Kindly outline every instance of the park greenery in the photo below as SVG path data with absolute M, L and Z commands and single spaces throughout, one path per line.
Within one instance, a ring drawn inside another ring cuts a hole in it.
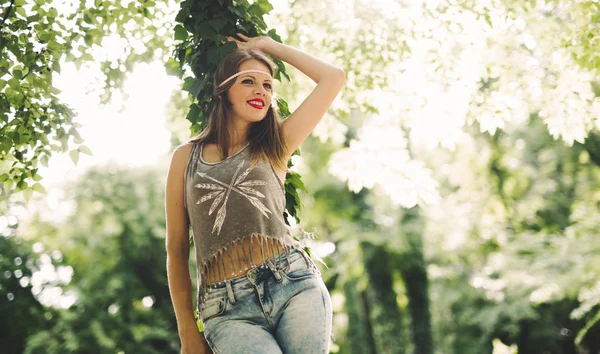
M 210 108 L 211 75 L 219 59 L 234 47 L 221 41 L 238 31 L 251 35 L 267 35 L 343 67 L 347 84 L 311 137 L 304 143 L 286 183 L 288 211 L 304 229 L 315 233 L 310 247 L 317 253 L 329 248 L 322 273 L 334 301 L 334 336 L 331 353 L 600 353 L 600 246 L 596 240 L 600 224 L 600 46 L 598 27 L 600 4 L 596 1 L 528 1 L 512 0 L 468 1 L 302 0 L 288 1 L 82 1 L 60 11 L 48 0 L 0 0 L 0 315 L 0 344 L 6 353 L 179 353 L 179 342 L 166 279 L 164 240 L 164 166 L 137 168 L 95 167 L 76 183 L 64 185 L 64 202 L 72 205 L 71 213 L 60 220 L 48 219 L 41 210 L 26 220 L 17 218 L 15 210 L 43 202 L 44 181 L 36 169 L 54 154 L 67 152 L 76 164 L 80 153 L 91 153 L 77 130 L 76 113 L 59 100 L 51 79 L 63 60 L 96 67 L 104 74 L 99 94 L 106 104 L 138 62 L 161 60 L 167 72 L 181 78 L 181 90 L 174 93 L 168 122 L 173 134 L 173 148 L 200 130 Z M 285 118 L 314 85 L 294 68 L 276 60 L 280 71 L 277 103 L 280 115 Z M 121 50 L 113 56 L 99 56 L 97 50 L 108 43 L 119 43 Z

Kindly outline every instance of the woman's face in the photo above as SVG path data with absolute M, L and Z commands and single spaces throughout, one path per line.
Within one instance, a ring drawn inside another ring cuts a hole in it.
M 235 82 L 228 90 L 229 99 L 232 104 L 234 119 L 244 121 L 250 123 L 261 121 L 265 116 L 271 104 L 272 96 L 272 82 L 270 75 L 254 72 L 250 72 L 241 75 L 237 77 Z M 270 73 L 269 69 L 266 65 L 255 59 L 250 59 L 241 64 L 239 71 L 252 69 Z

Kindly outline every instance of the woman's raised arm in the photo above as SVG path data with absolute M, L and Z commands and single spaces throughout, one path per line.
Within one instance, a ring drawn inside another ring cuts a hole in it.
M 317 85 L 313 90 L 291 115 L 282 123 L 282 132 L 290 155 L 301 145 L 322 118 L 342 87 L 345 81 L 345 73 L 342 69 L 325 62 L 309 54 L 287 45 L 279 43 L 266 36 L 250 37 L 237 33 L 244 41 L 239 41 L 229 37 L 227 38 L 236 42 L 239 48 L 257 48 L 295 67 L 313 80 Z

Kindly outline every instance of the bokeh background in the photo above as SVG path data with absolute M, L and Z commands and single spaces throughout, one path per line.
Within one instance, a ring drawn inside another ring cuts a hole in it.
M 345 87 L 294 160 L 294 170 L 300 173 L 308 191 L 301 193 L 300 223 L 294 227 L 315 234 L 307 243 L 325 263 L 318 263 L 333 299 L 334 331 L 330 353 L 503 354 L 600 353 L 600 82 L 598 72 L 600 4 L 595 1 L 455 0 L 451 1 L 349 0 L 255 1 L 273 6 L 265 21 L 287 43 L 343 68 L 347 74 Z M 179 340 L 166 277 L 164 183 L 172 150 L 191 136 L 186 118 L 191 100 L 177 77 L 167 75 L 164 64 L 172 51 L 174 18 L 182 3 L 171 1 L 87 1 L 85 6 L 149 7 L 152 15 L 131 25 L 145 28 L 132 35 L 121 27 L 106 28 L 101 41 L 84 43 L 87 61 L 63 61 L 51 78 L 59 99 L 76 111 L 80 135 L 92 154 L 55 153 L 39 171 L 41 186 L 32 194 L 11 193 L 11 185 L 0 182 L 0 353 L 179 353 Z M 277 84 L 277 95 L 286 99 L 292 112 L 315 86 L 308 78 L 288 64 L 290 79 Z M 61 14 L 76 13 L 79 1 L 31 1 Z M 0 77 L 0 95 L 6 94 L 9 73 Z M 3 156 L 1 174 L 10 169 L 11 156 Z M 0 1 L 0 15 L 15 1 Z M 154 54 L 126 62 L 136 52 Z M 195 276 L 193 256 L 189 267 Z

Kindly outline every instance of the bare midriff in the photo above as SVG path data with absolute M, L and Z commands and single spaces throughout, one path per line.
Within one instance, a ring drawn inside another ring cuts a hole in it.
M 225 251 L 216 255 L 215 259 L 209 263 L 206 282 L 208 285 L 220 282 L 243 275 L 251 268 L 261 264 L 268 259 L 281 252 L 284 251 L 284 247 L 278 242 L 269 242 L 268 247 L 266 242 L 261 245 L 258 241 L 250 242 L 250 238 L 246 238 L 234 244 L 230 245 L 232 260 Z

